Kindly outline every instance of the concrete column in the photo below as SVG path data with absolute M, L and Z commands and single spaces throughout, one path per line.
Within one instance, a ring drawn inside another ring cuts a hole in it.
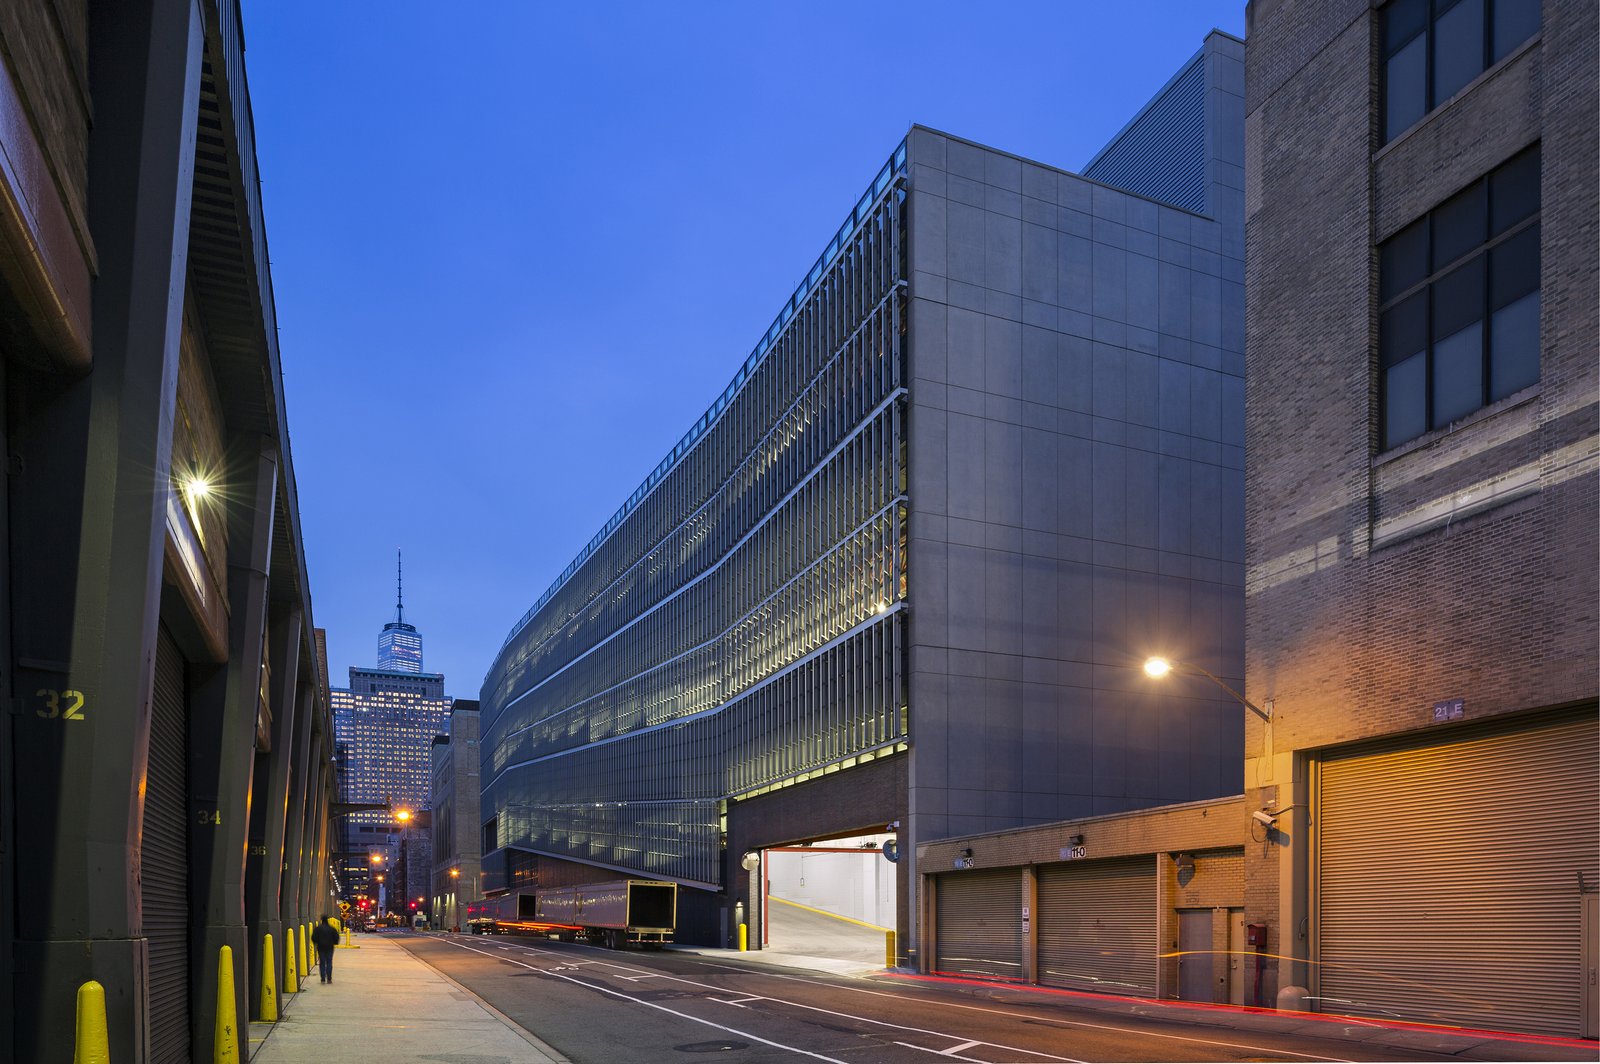
M 274 617 L 269 626 L 269 704 L 272 715 L 269 751 L 257 753 L 252 785 L 249 839 L 246 864 L 246 912 L 253 942 L 260 944 L 269 933 L 275 945 L 275 971 L 284 972 L 285 941 L 281 889 L 289 811 L 289 786 L 294 756 L 298 682 L 302 636 L 302 612 L 298 606 L 291 606 Z M 263 961 L 258 952 L 251 960 L 249 999 L 255 1009 L 259 1007 Z
M 189 737 L 191 798 L 196 811 L 190 838 L 191 891 L 195 920 L 191 1013 L 196 1046 L 210 1045 L 214 1029 L 218 953 L 223 944 L 233 948 L 236 1014 L 242 1026 L 250 1015 L 248 975 L 258 944 L 249 940 L 244 904 L 245 863 L 268 592 L 268 574 L 278 473 L 277 451 L 272 441 L 264 437 L 234 449 L 230 459 L 229 560 L 228 590 L 230 603 L 229 660 L 192 687 Z
M 296 697 L 294 735 L 294 748 L 290 773 L 287 812 L 288 819 L 282 869 L 279 879 L 280 919 L 287 926 L 298 926 L 310 919 L 304 912 L 304 892 L 302 888 L 302 869 L 305 863 L 303 848 L 308 815 L 316 802 L 315 782 L 308 774 L 311 744 L 311 718 L 314 705 L 315 685 L 303 680 L 294 686 Z M 302 669 L 302 675 L 312 670 Z
M 19 907 L 15 949 L 14 1045 L 0 1046 L 0 1054 L 40 1063 L 71 1060 L 75 989 L 90 978 L 105 985 L 112 1055 L 142 1063 L 149 1053 L 146 1015 L 148 960 L 140 907 L 139 850 L 175 400 L 180 345 L 200 75 L 201 17 L 194 3 L 110 0 L 90 3 L 87 66 L 96 115 L 88 148 L 89 228 L 99 263 L 93 291 L 93 367 L 87 376 L 70 379 L 16 370 L 11 380 L 11 609 L 14 789 L 4 801 L 28 815 L 16 817 L 15 881 L 0 888 Z
M 332 778 L 333 771 L 328 759 L 332 744 L 331 733 L 323 732 L 321 752 L 317 762 L 320 770 L 319 797 L 310 828 L 315 834 L 315 843 L 312 849 L 313 870 L 307 904 L 307 909 L 314 919 L 333 910 L 333 900 L 330 894 L 332 886 L 329 876 L 330 821 L 329 816 L 333 790 Z

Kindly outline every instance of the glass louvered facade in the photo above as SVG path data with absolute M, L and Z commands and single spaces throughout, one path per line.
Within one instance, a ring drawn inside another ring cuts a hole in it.
M 905 748 L 907 729 L 903 672 L 906 520 L 903 221 L 905 145 L 897 149 L 721 398 L 516 627 L 483 688 L 484 818 L 498 817 L 498 843 L 713 886 L 721 880 L 720 825 L 727 801 L 831 768 L 845 767 Z

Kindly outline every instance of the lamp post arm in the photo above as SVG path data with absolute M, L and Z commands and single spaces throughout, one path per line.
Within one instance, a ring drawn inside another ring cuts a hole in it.
M 1181 666 L 1203 675 L 1263 720 L 1270 723 L 1272 719 L 1271 713 L 1261 708 L 1246 698 L 1214 674 L 1200 666 L 1185 662 Z

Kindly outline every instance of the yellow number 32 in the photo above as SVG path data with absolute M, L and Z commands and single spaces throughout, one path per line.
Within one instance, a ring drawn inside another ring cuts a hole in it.
M 82 692 L 74 690 L 57 691 L 52 689 L 38 689 L 35 695 L 44 700 L 44 705 L 36 710 L 37 716 L 46 719 L 81 720 L 86 719 L 82 711 L 86 700 Z

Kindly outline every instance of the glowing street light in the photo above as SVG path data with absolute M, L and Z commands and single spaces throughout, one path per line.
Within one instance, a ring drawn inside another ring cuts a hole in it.
M 402 823 L 409 821 L 413 815 L 411 811 L 404 809 L 400 809 L 394 813 L 396 819 Z
M 1218 677 L 1202 667 L 1190 663 L 1175 661 L 1163 657 L 1155 656 L 1147 659 L 1143 667 L 1147 676 L 1157 679 L 1163 678 L 1173 672 L 1187 672 L 1204 676 L 1266 722 L 1270 723 L 1272 719 L 1273 702 L 1269 700 L 1267 709 L 1263 709 L 1240 694 Z
M 449 874 L 452 879 L 456 879 L 460 877 L 460 872 L 459 868 L 449 868 Z

